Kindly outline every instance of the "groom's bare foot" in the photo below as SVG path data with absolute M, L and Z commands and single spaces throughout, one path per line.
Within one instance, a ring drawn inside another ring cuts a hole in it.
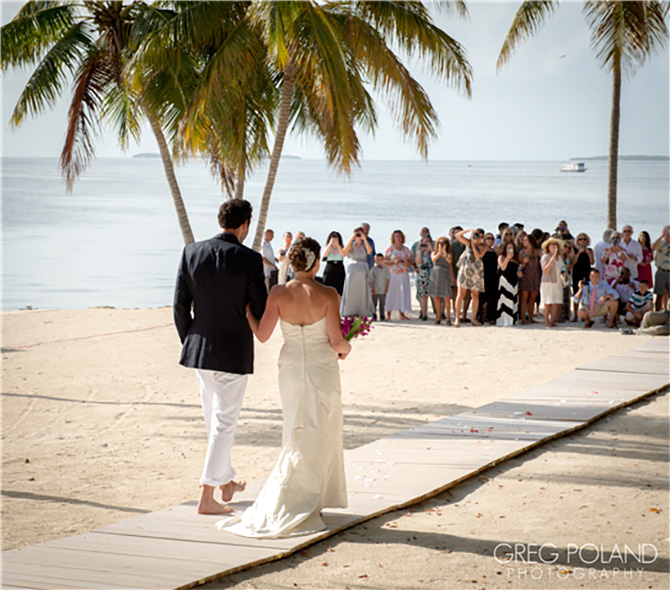
M 246 487 L 246 482 L 236 482 L 232 480 L 226 484 L 220 486 L 222 494 L 222 499 L 224 502 L 228 502 L 232 500 L 232 498 L 235 493 L 244 491 Z
M 225 505 L 213 499 L 201 499 L 197 508 L 197 514 L 225 514 L 233 512 L 235 510 L 231 507 Z

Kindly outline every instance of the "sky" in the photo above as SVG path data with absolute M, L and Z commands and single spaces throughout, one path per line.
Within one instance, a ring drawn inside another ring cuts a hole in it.
M 519 3 L 515 2 L 468 2 L 470 17 L 466 22 L 453 15 L 438 14 L 435 21 L 450 35 L 464 46 L 474 72 L 472 99 L 468 98 L 426 74 L 420 64 L 405 61 L 427 92 L 441 120 L 438 135 L 429 146 L 429 160 L 567 160 L 571 158 L 604 155 L 608 153 L 611 88 L 610 74 L 599 66 L 591 49 L 589 31 L 583 16 L 581 2 L 562 2 L 537 35 L 519 46 L 509 62 L 500 72 L 496 72 L 496 60 Z M 620 155 L 669 155 L 669 54 L 667 46 L 663 52 L 654 56 L 630 79 L 624 79 L 621 107 Z M 8 126 L 12 110 L 29 76 L 29 71 L 8 71 L 2 78 L 2 127 L 4 156 L 57 157 L 60 153 L 64 139 L 68 99 L 68 95 L 51 110 L 13 130 Z M 389 112 L 379 101 L 379 126 L 373 137 L 361 130 L 362 160 L 410 160 L 419 158 L 416 148 L 402 137 Z M 147 125 L 139 144 L 132 144 L 126 152 L 121 151 L 113 134 L 105 132 L 97 147 L 97 157 L 127 157 L 139 152 L 158 152 L 155 141 Z M 288 135 L 283 153 L 306 158 L 323 158 L 323 151 L 318 142 L 308 137 Z M 9 22 L 22 3 L 2 2 L 2 24 Z

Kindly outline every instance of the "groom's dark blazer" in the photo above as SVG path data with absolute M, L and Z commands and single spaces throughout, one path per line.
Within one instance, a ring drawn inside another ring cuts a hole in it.
M 183 345 L 180 364 L 188 367 L 242 374 L 253 373 L 253 335 L 246 319 L 245 306 L 250 303 L 250 312 L 259 319 L 264 312 L 267 296 L 263 272 L 263 264 L 261 255 L 241 244 L 233 234 L 223 232 L 210 239 L 190 244 L 184 248 L 177 276 L 173 307 L 174 321 Z

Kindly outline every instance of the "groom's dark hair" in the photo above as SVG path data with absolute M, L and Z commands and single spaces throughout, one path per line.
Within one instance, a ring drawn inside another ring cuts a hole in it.
M 243 225 L 246 221 L 250 220 L 252 215 L 252 205 L 247 201 L 243 199 L 228 199 L 220 206 L 218 214 L 218 221 L 221 228 L 228 229 L 236 229 Z

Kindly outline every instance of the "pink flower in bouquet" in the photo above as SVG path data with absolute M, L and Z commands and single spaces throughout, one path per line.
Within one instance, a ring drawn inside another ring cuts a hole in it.
M 372 327 L 374 320 L 372 317 L 364 316 L 348 316 L 341 319 L 341 330 L 342 334 L 347 341 L 351 341 L 359 336 L 363 337 L 369 333 Z

